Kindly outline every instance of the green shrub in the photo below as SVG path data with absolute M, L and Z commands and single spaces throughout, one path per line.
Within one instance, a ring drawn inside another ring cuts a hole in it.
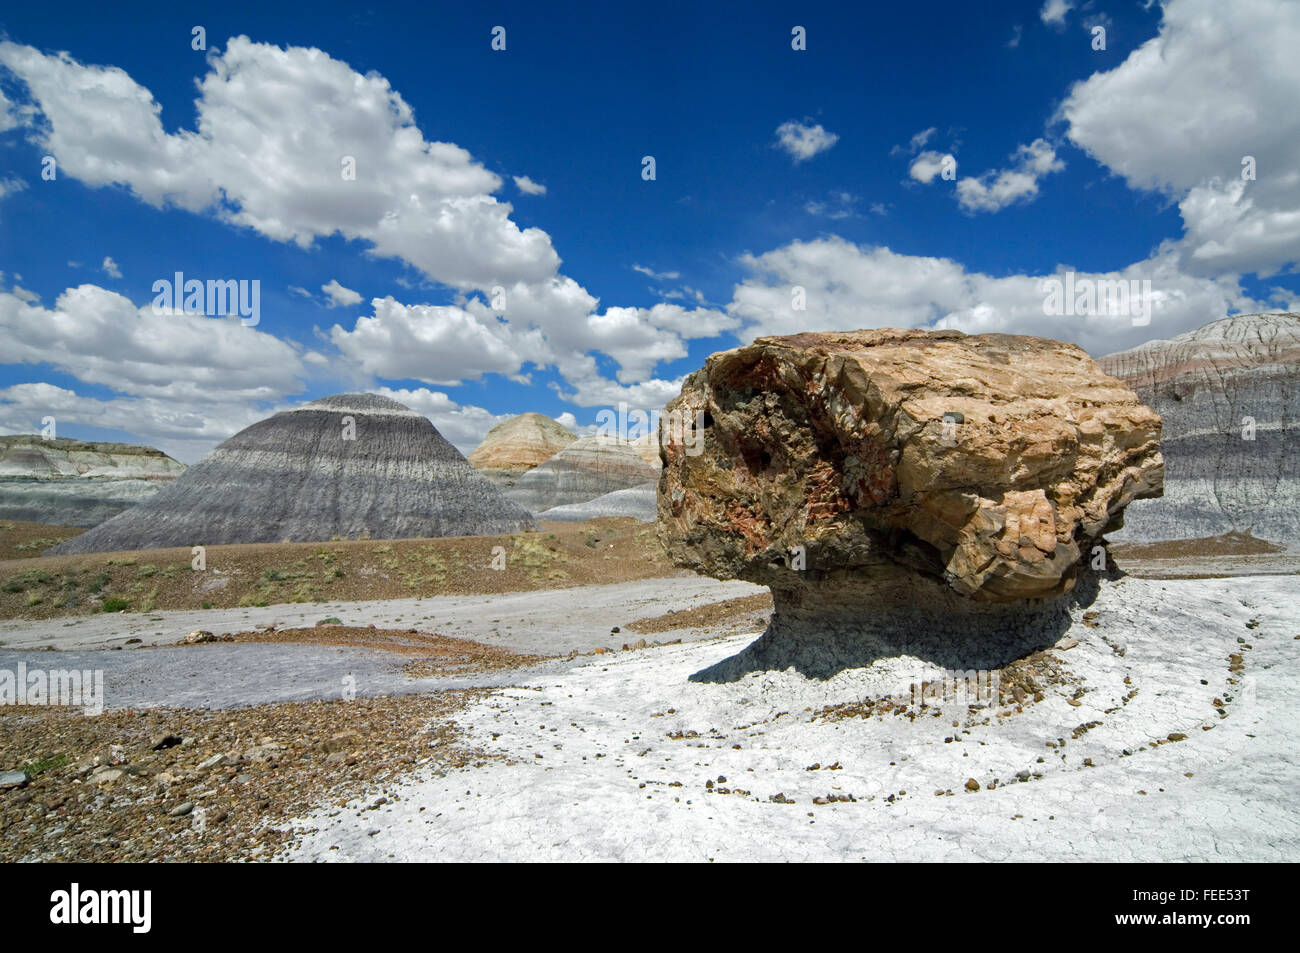
M 15 551 L 30 551 L 34 550 L 38 551 L 46 549 L 62 541 L 60 538 L 47 537 L 35 539 L 15 545 Z
M 24 764 L 22 770 L 33 777 L 47 771 L 55 770 L 67 764 L 70 759 L 69 754 L 60 754 L 41 759 L 28 762 Z
M 9 579 L 4 586 L 4 592 L 19 592 L 27 588 L 50 584 L 54 578 L 47 572 L 36 570 L 29 570 Z

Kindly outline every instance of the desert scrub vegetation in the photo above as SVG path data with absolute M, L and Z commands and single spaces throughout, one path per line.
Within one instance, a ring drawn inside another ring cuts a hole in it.
M 76 568 L 63 573 L 54 573 L 42 570 L 28 570 L 10 577 L 0 586 L 0 592 L 18 595 L 23 606 L 29 608 L 44 605 L 69 610 L 78 608 L 82 602 L 83 581 L 84 569 Z M 108 580 L 108 574 L 104 571 L 83 585 L 85 594 L 89 601 L 101 593 Z
M 301 559 L 292 563 L 286 568 L 268 567 L 263 570 L 253 590 L 244 594 L 239 603 L 240 607 L 263 606 L 278 602 L 298 603 L 322 601 L 322 591 L 317 582 L 321 579 L 329 580 L 342 574 L 338 567 L 332 570 L 321 572 L 306 559 Z
M 155 585 L 151 590 L 142 600 L 139 605 L 138 611 L 145 613 L 153 611 L 155 607 L 158 596 L 158 589 Z
M 536 532 L 465 538 L 251 544 L 208 547 L 205 570 L 193 570 L 189 549 L 60 557 L 25 557 L 0 563 L 0 618 L 45 618 L 103 611 L 102 600 L 113 599 L 107 611 L 120 611 L 125 606 L 143 611 L 261 606 L 280 603 L 378 599 L 524 591 L 558 585 L 578 585 L 674 573 L 650 526 L 612 520 L 589 524 L 554 524 Z M 497 572 L 500 550 L 505 556 L 505 566 Z M 44 528 L 23 538 L 55 532 Z
M 4 593 L 17 594 L 25 608 L 33 608 L 47 603 L 56 607 L 68 609 L 75 608 L 79 601 L 78 595 L 80 570 L 73 570 L 61 575 L 39 570 L 29 570 L 8 578 L 0 588 Z
M 80 534 L 83 530 L 72 527 L 65 527 L 22 521 L 0 520 L 0 560 L 39 558 L 45 550 L 67 539 Z
M 7 579 L 2 588 L 4 592 L 19 593 L 27 590 L 45 586 L 50 584 L 54 578 L 51 573 L 39 570 L 28 570 Z
M 343 552 L 341 548 L 327 549 L 323 547 L 318 547 L 312 556 L 327 566 L 330 566 L 342 558 Z
M 558 540 L 551 534 L 540 538 L 533 534 L 512 536 L 512 550 L 509 560 L 516 565 L 523 568 L 531 580 L 538 582 L 544 579 L 553 581 L 565 579 L 568 575 L 556 565 L 567 561 L 567 556 L 559 549 Z
M 17 552 L 31 552 L 38 553 L 63 541 L 63 538 L 55 537 L 42 537 L 15 544 L 13 548 Z
M 447 561 L 431 546 L 424 546 L 406 552 L 405 557 L 407 565 L 399 568 L 395 560 L 384 562 L 385 568 L 398 570 L 403 586 L 410 591 L 423 593 L 443 587 L 447 580 L 449 572 Z M 453 564 L 460 565 L 460 554 L 454 551 L 449 558 Z
M 78 569 L 67 574 L 63 577 L 61 589 L 63 596 L 61 604 L 63 608 L 75 608 L 79 601 L 78 590 L 80 586 L 79 577 L 83 571 Z
M 47 771 L 52 771 L 64 767 L 70 760 L 70 756 L 66 753 L 57 753 L 38 759 L 26 761 L 20 769 L 33 778 Z
M 323 582 L 330 583 L 345 577 L 347 573 L 342 566 L 335 564 L 342 560 L 344 556 L 343 550 L 336 548 L 331 550 L 323 547 L 318 547 L 312 556 L 325 568 L 320 577 Z
M 182 567 L 176 565 L 172 565 L 160 568 L 152 564 L 140 565 L 136 572 L 136 580 L 149 579 L 155 577 L 166 580 L 172 579 L 178 574 Z M 186 569 L 192 571 L 187 565 Z

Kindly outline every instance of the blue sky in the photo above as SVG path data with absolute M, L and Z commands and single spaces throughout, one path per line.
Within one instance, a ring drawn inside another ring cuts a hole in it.
M 891 325 L 1038 334 L 1075 341 L 1097 355 L 1174 335 L 1237 311 L 1299 309 L 1300 125 L 1294 106 L 1300 4 L 1281 0 L 1206 1 L 1031 3 L 843 4 L 558 4 L 317 6 L 285 15 L 269 4 L 169 5 L 10 7 L 0 19 L 0 433 L 36 431 L 52 415 L 62 436 L 146 441 L 190 462 L 234 431 L 276 410 L 340 390 L 380 389 L 422 411 L 466 452 L 500 418 L 533 409 L 583 429 L 616 402 L 659 408 L 708 354 L 772 333 Z M 260 281 L 257 326 L 212 316 L 154 313 L 152 283 L 180 271 L 188 277 Z M 1071 270 L 1083 279 L 1150 281 L 1149 323 L 1125 313 L 1046 314 L 1042 280 Z M 357 159 L 355 180 L 339 175 L 343 155 Z M 807 310 L 792 310 L 792 287 L 804 288 Z M 806 50 L 791 49 L 793 27 L 806 29 Z M 193 26 L 203 25 L 207 49 L 192 49 Z M 505 27 L 505 51 L 490 48 L 496 25 Z M 41 178 L 43 156 L 56 160 L 54 181 Z M 655 157 L 655 180 L 642 178 L 645 155 Z M 1254 159 L 1256 178 L 1241 178 L 1243 157 Z

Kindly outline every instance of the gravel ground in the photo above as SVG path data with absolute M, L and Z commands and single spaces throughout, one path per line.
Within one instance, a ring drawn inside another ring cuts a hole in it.
M 365 793 L 361 817 L 384 803 L 383 786 L 417 768 L 438 772 L 483 763 L 484 756 L 460 745 L 455 715 L 467 701 L 531 675 L 560 676 L 579 661 L 577 652 L 609 652 L 629 637 L 610 630 L 655 610 L 705 606 L 753 586 L 674 578 L 640 583 L 504 596 L 158 613 L 154 617 L 110 616 L 5 623 L 7 638 L 24 645 L 66 645 L 67 651 L 0 650 L 0 669 L 102 671 L 105 713 L 95 716 L 71 708 L 0 706 L 0 772 L 23 771 L 22 785 L 8 787 L 0 775 L 0 860 L 231 860 L 269 858 L 289 842 L 287 819 L 326 804 L 341 804 Z M 417 613 L 443 630 L 482 632 L 487 644 L 371 625 L 371 619 L 411 626 Z M 198 626 L 209 630 L 218 642 L 175 645 Z M 331 616 L 359 623 L 353 626 L 314 624 Z M 542 649 L 566 652 L 562 658 L 538 657 Z M 703 628 L 685 633 L 690 638 L 708 637 Z
M 23 772 L 18 786 L 0 789 L 0 860 L 222 860 L 262 857 L 284 843 L 283 821 L 295 812 L 356 796 L 420 765 L 434 771 L 481 762 L 483 756 L 458 746 L 455 714 L 483 691 L 464 688 L 477 678 L 496 685 L 518 678 L 522 669 L 540 674 L 539 659 L 490 646 L 415 632 L 329 626 L 285 631 L 240 633 L 229 643 L 122 652 L 48 653 L 23 658 L 30 665 L 42 661 L 68 668 L 108 664 L 104 688 L 110 705 L 105 713 L 89 716 L 74 709 L 27 705 L 3 709 L 0 765 Z M 334 700 L 249 705 L 249 699 L 290 691 L 302 698 L 327 687 Z M 349 673 L 341 686 L 324 673 L 342 661 L 355 666 L 387 664 L 368 678 Z M 295 681 L 294 670 L 312 650 L 337 656 L 310 666 L 306 678 Z M 210 672 L 243 673 L 243 679 L 221 678 L 214 693 Z M 407 678 L 402 667 L 418 666 L 424 679 Z M 437 693 L 409 694 L 434 685 Z
M 934 676 L 919 659 L 893 659 L 820 681 L 794 672 L 757 672 L 731 683 L 695 683 L 690 676 L 744 650 L 758 632 L 730 636 L 739 619 L 762 623 L 764 591 L 741 583 L 672 579 L 513 595 L 169 613 L 164 620 L 125 617 L 163 647 L 126 646 L 121 616 L 6 624 L 4 637 L 35 646 L 57 641 L 71 652 L 0 650 L 0 666 L 103 670 L 107 712 L 97 717 L 49 707 L 0 707 L 0 771 L 23 770 L 30 779 L 10 788 L 0 774 L 0 860 L 465 859 L 998 859 L 1293 860 L 1300 855 L 1300 815 L 1295 809 L 1300 624 L 1293 581 L 1281 576 L 1161 582 L 1132 575 L 1106 591 L 1057 646 L 1002 672 L 1003 710 L 908 708 L 908 685 Z M 169 645 L 199 626 L 234 639 L 195 645 Z M 427 634 L 475 635 L 482 645 Z M 313 625 L 331 615 L 352 625 Z
M 103 672 L 104 709 L 110 710 L 159 707 L 216 709 L 268 703 L 370 697 L 511 684 L 519 667 L 530 667 L 539 672 L 563 670 L 571 662 L 507 655 L 509 666 L 450 666 L 434 664 L 426 673 L 412 673 L 411 662 L 422 658 L 418 649 L 408 646 L 406 651 L 381 650 L 361 644 L 315 644 L 304 637 L 294 642 L 292 630 L 274 639 L 264 632 L 239 634 L 234 642 L 113 651 L 19 653 L 0 651 L 0 670 L 16 671 L 20 662 L 29 669 L 54 669 Z
M 102 614 L 66 618 L 0 621 L 0 649 L 13 650 L 110 648 L 138 637 L 144 645 L 174 644 L 194 629 L 235 632 L 268 627 L 287 628 L 313 625 L 332 616 L 349 625 L 401 628 L 416 627 L 533 654 L 564 655 L 572 651 L 587 652 L 599 647 L 618 649 L 626 639 L 610 631 L 644 617 L 691 608 L 734 597 L 765 593 L 767 589 L 738 581 L 725 582 L 699 577 L 666 577 L 615 584 L 490 595 L 455 596 L 342 603 L 285 604 L 265 607 Z M 681 633 L 685 640 L 714 634 L 706 631 Z
M 188 861 L 261 859 L 271 856 L 288 841 L 288 821 L 294 814 L 368 793 L 368 806 L 356 808 L 364 817 L 387 783 L 420 766 L 435 772 L 484 763 L 486 756 L 459 745 L 455 717 L 474 692 L 448 691 L 427 695 L 254 706 L 220 711 L 167 708 L 113 711 L 94 718 L 55 708 L 22 707 L 5 712 L 0 757 L 6 765 L 21 761 L 34 778 L 22 787 L 0 790 L 0 861 Z
M 1140 562 L 1116 560 L 1126 571 L 1137 577 L 1159 579 L 1221 578 L 1239 576 L 1293 576 L 1300 575 L 1300 553 L 1289 553 L 1230 556 L 1213 556 L 1156 558 L 1144 557 Z

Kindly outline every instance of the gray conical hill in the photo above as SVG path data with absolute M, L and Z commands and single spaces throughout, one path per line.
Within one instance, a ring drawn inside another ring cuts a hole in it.
M 1114 538 L 1133 541 L 1191 538 L 1247 531 L 1260 538 L 1294 542 L 1300 539 L 1300 453 L 1296 451 L 1300 413 L 1300 313 L 1268 313 L 1231 316 L 1167 340 L 1156 340 L 1099 359 L 1102 368 L 1134 389 L 1142 401 L 1163 417 L 1161 447 L 1165 462 L 1164 498 L 1142 502 L 1126 511 L 1124 531 Z
M 46 552 L 51 555 L 200 545 L 363 538 L 396 538 L 502 534 L 535 528 L 531 516 L 472 468 L 425 417 L 388 398 L 367 394 L 348 394 L 324 398 L 265 419 L 232 436 L 151 499 Z M 347 438 L 351 422 L 355 439 Z

